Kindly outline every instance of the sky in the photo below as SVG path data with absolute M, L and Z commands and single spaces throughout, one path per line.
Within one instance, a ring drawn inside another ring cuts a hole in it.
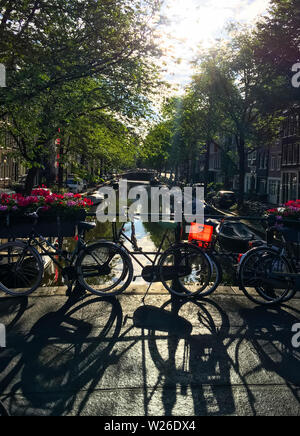
M 212 46 L 215 39 L 226 36 L 225 28 L 228 23 L 234 21 L 251 24 L 255 22 L 258 16 L 266 13 L 270 4 L 270 0 L 165 0 L 162 13 L 167 19 L 167 23 L 160 26 L 160 31 L 162 38 L 162 42 L 167 54 L 165 59 L 167 72 L 166 75 L 167 80 L 175 84 L 179 83 L 181 87 L 187 84 L 192 73 L 191 67 L 188 63 L 194 58 L 199 42 L 204 47 Z M 175 59 L 181 59 L 181 63 L 172 62 L 172 57 Z

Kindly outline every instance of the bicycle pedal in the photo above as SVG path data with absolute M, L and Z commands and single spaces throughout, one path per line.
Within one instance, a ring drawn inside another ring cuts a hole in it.
M 132 281 L 135 282 L 137 278 L 141 278 L 143 276 L 141 275 L 138 275 L 134 276 L 134 277 Z

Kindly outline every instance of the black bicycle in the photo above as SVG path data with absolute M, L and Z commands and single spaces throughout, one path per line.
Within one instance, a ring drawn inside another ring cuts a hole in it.
M 0 248 L 0 289 L 10 296 L 26 296 L 32 293 L 41 285 L 44 272 L 44 261 L 48 258 L 62 271 L 62 275 L 70 289 L 76 281 L 85 289 L 94 294 L 101 296 L 114 293 L 116 288 L 123 280 L 131 269 L 130 265 L 119 250 L 105 241 L 100 241 L 93 244 L 87 245 L 84 240 L 85 233 L 95 228 L 97 223 L 91 222 L 77 222 L 75 233 L 79 236 L 74 251 L 70 253 L 62 249 L 62 238 L 58 244 L 38 233 L 39 216 L 38 211 L 28 215 L 33 221 L 30 236 L 27 240 L 16 240 L 3 244 Z M 129 282 L 129 277 L 125 284 Z
M 214 263 L 215 270 L 219 270 L 218 275 L 222 277 L 222 265 L 214 259 L 225 255 L 233 260 L 237 277 L 237 285 L 252 302 L 262 305 L 272 305 L 286 302 L 293 298 L 296 292 L 300 290 L 300 276 L 298 272 L 300 265 L 300 258 L 299 253 L 300 233 L 299 223 L 295 222 L 299 229 L 293 229 L 284 226 L 284 221 L 280 227 L 268 218 L 251 218 L 266 223 L 266 241 L 259 239 L 241 223 L 237 223 L 236 220 L 249 219 L 249 217 L 227 217 L 222 219 L 219 224 L 209 219 L 205 222 L 214 226 L 215 230 L 212 240 L 208 243 L 196 240 L 190 242 L 202 247 Z
M 125 224 L 118 229 L 117 223 L 112 223 L 113 233 L 113 242 L 106 242 L 113 252 L 118 256 L 125 266 L 125 271 L 127 271 L 127 279 L 125 283 L 119 291 L 119 293 L 124 291 L 129 285 L 133 281 L 140 276 L 134 275 L 133 260 L 138 264 L 142 271 L 141 276 L 145 281 L 149 283 L 148 291 L 154 282 L 161 282 L 166 289 L 171 293 L 177 296 L 184 297 L 202 297 L 208 295 L 214 291 L 220 283 L 221 277 L 217 276 L 215 271 L 214 264 L 210 257 L 200 248 L 189 243 L 182 242 L 183 224 L 171 221 L 156 223 L 165 229 L 157 251 L 146 251 L 139 247 L 137 241 L 135 233 L 135 223 L 131 221 L 131 237 L 128 236 L 124 229 Z M 170 239 L 170 232 L 175 233 L 175 241 Z M 167 242 L 168 247 L 165 251 L 163 248 Z M 141 257 L 148 263 L 145 264 L 141 261 Z M 123 270 L 123 265 L 119 268 Z
M 278 304 L 286 302 L 293 298 L 296 292 L 300 290 L 299 255 L 300 230 L 299 223 L 295 222 L 296 228 L 291 228 L 286 226 L 283 220 L 278 226 L 273 218 L 263 219 L 267 223 L 266 234 L 266 242 L 260 246 L 249 250 L 241 259 L 238 269 L 238 276 L 241 289 L 249 299 L 256 303 L 267 305 Z M 291 225 L 290 222 L 286 224 Z

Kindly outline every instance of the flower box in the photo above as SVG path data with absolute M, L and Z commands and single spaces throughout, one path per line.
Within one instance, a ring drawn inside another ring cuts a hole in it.
M 0 220 L 0 238 L 4 239 L 17 238 L 27 238 L 32 234 L 33 230 L 37 234 L 46 237 L 74 237 L 76 234 L 76 227 L 81 220 L 80 219 L 62 218 L 58 217 L 54 218 L 40 218 L 38 222 L 35 224 L 32 218 L 26 217 L 19 217 L 7 216 L 5 220 Z M 82 220 L 84 221 L 85 212 L 82 216 Z
M 33 190 L 31 196 L 24 197 L 19 194 L 8 195 L 4 194 L 1 195 L 0 210 L 0 238 L 4 239 L 29 237 L 33 231 L 37 234 L 46 237 L 71 237 L 75 236 L 78 222 L 86 220 L 86 210 L 92 206 L 92 202 L 88 199 L 80 197 L 82 196 L 69 193 L 63 195 L 59 194 L 53 194 L 45 188 Z M 39 219 L 35 222 L 33 218 L 28 216 L 30 213 L 38 211 Z

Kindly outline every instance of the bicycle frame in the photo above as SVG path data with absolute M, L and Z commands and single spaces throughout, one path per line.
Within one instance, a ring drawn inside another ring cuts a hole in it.
M 54 264 L 60 268 L 61 271 L 65 268 L 56 259 L 57 255 L 61 259 L 63 258 L 66 263 L 67 263 L 69 267 L 73 266 L 77 257 L 81 250 L 85 248 L 86 244 L 82 237 L 78 235 L 78 240 L 75 249 L 71 254 L 71 258 L 63 252 L 61 248 L 61 242 L 58 249 L 53 244 L 49 242 L 49 240 L 44 237 L 33 232 L 29 238 L 26 244 L 25 243 L 26 248 L 36 245 L 41 249 L 43 253 L 39 253 L 41 257 L 46 256 L 50 257 Z M 48 250 L 43 246 L 46 242 L 47 247 L 53 249 L 54 252 Z
M 142 256 L 150 262 L 153 268 L 155 266 L 159 258 L 162 253 L 162 248 L 167 238 L 168 240 L 168 234 L 170 231 L 168 228 L 165 232 L 160 243 L 158 250 L 154 252 L 145 252 L 138 248 L 136 244 L 136 240 L 131 239 L 125 234 L 124 229 L 124 224 L 118 232 L 117 227 L 117 223 L 112 223 L 113 231 L 113 239 L 114 243 L 120 244 L 124 248 L 128 255 L 136 261 L 141 268 L 145 268 L 145 266 L 136 256 Z M 134 247 L 134 251 L 129 250 L 124 244 L 121 240 L 122 237 L 130 243 Z M 154 260 L 150 258 L 151 255 L 156 257 Z M 179 242 L 179 238 L 176 236 L 176 242 Z M 135 236 L 133 231 L 132 233 L 132 237 Z M 173 244 L 169 241 L 171 246 Z

